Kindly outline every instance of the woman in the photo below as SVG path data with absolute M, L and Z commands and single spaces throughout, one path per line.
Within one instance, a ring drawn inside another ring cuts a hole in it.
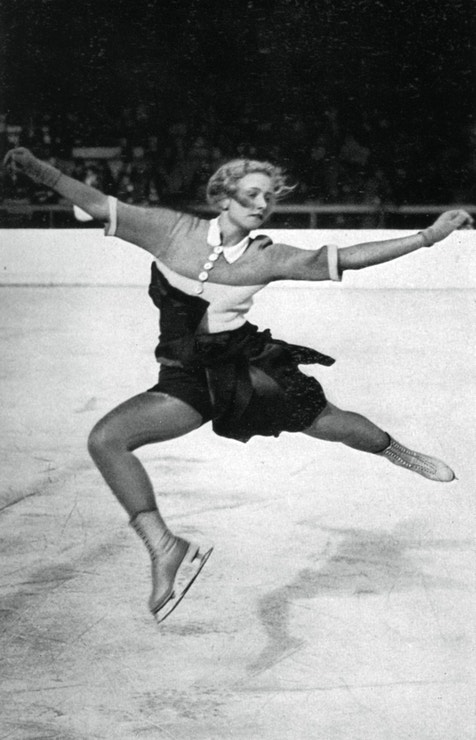
M 300 372 L 297 365 L 307 363 L 333 364 L 334 360 L 316 351 L 273 339 L 268 331 L 261 332 L 245 320 L 255 294 L 273 280 L 339 280 L 345 270 L 359 269 L 394 259 L 440 241 L 459 228 L 470 228 L 472 219 L 464 210 L 444 212 L 432 226 L 412 236 L 342 248 L 324 246 L 314 252 L 274 243 L 267 237 L 250 238 L 251 231 L 261 228 L 277 200 L 289 192 L 281 170 L 267 162 L 234 160 L 220 167 L 208 183 L 207 200 L 219 210 L 219 216 L 211 221 L 163 208 L 146 209 L 121 203 L 97 190 L 68 177 L 50 165 L 39 160 L 23 147 L 8 152 L 5 166 L 51 188 L 106 226 L 106 235 L 114 235 L 149 251 L 154 258 L 150 296 L 160 310 L 160 341 L 155 353 L 161 366 L 158 383 L 148 391 L 135 396 L 107 414 L 91 431 L 88 451 L 111 489 L 130 517 L 130 523 L 148 548 L 152 563 L 152 591 L 148 606 L 159 622 L 172 611 L 200 571 L 211 551 L 202 554 L 197 546 L 171 533 L 160 515 L 149 476 L 133 452 L 140 446 L 179 437 L 212 420 L 215 433 L 243 441 L 256 434 L 278 436 L 281 431 L 302 432 L 318 439 L 341 442 L 353 448 L 382 456 L 394 463 L 436 481 L 453 481 L 454 473 L 445 463 L 405 448 L 364 416 L 337 408 L 327 400 L 318 381 Z

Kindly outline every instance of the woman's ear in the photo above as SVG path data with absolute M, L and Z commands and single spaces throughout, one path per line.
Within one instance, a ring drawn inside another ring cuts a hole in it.
M 224 199 L 220 201 L 220 209 L 223 211 L 229 210 L 230 200 L 229 198 L 224 198 Z

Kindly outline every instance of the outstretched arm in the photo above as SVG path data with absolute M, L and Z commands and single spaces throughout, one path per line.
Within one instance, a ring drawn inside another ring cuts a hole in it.
M 47 163 L 38 159 L 26 148 L 19 147 L 9 151 L 4 160 L 4 165 L 12 174 L 19 173 L 27 176 L 35 182 L 46 186 L 54 190 L 62 196 L 81 208 L 93 218 L 106 223 L 109 217 L 108 199 L 106 195 L 98 190 L 61 173 L 58 169 Z
M 148 251 L 158 257 L 163 248 L 168 244 L 171 232 L 181 215 L 166 208 L 159 207 L 152 209 L 122 203 L 92 187 L 63 174 L 56 168 L 45 162 L 38 159 L 26 148 L 19 147 L 9 151 L 4 160 L 4 165 L 10 172 L 24 174 L 35 182 L 40 183 L 54 190 L 90 215 L 94 219 L 106 224 L 106 234 L 119 237 Z
M 444 239 L 457 229 L 467 229 L 472 227 L 473 219 L 465 210 L 452 210 L 442 214 L 432 226 L 414 235 L 374 242 L 362 243 L 338 249 L 333 245 L 315 250 L 298 249 L 284 244 L 276 244 L 269 251 L 270 272 L 273 280 L 339 280 L 343 270 L 356 270 L 390 261 L 411 253 L 423 247 L 429 247 Z
M 339 270 L 355 270 L 382 263 L 387 262 L 415 251 L 423 247 L 430 247 L 444 239 L 457 229 L 467 229 L 472 227 L 473 219 L 465 210 L 452 210 L 444 213 L 438 218 L 432 226 L 414 235 L 376 242 L 363 243 L 339 249 L 338 256 Z

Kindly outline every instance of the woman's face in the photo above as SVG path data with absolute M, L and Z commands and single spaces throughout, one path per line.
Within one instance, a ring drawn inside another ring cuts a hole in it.
M 228 219 L 242 230 L 248 232 L 261 226 L 271 213 L 276 200 L 274 195 L 272 179 L 264 173 L 258 172 L 247 174 L 237 182 L 237 191 L 228 199 Z

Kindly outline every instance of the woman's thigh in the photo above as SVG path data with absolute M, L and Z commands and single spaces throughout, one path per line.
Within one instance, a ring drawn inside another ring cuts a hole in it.
M 320 414 L 316 418 L 308 429 L 303 430 L 304 434 L 317 438 L 323 439 L 334 438 L 336 425 L 339 426 L 339 421 L 342 411 L 327 400 L 326 405 Z
M 145 392 L 129 399 L 112 410 L 98 422 L 92 431 L 90 441 L 108 444 L 117 444 L 130 450 L 147 444 L 174 439 L 194 430 L 201 426 L 203 422 L 202 416 L 192 407 L 181 400 L 163 393 Z

